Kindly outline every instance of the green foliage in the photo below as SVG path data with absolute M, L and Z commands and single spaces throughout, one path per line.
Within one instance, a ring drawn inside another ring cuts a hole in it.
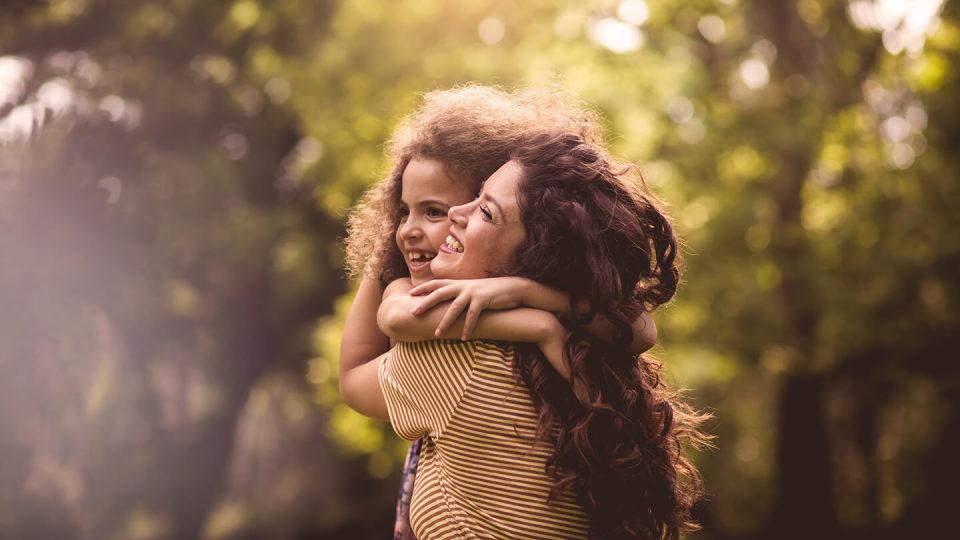
M 408 445 L 392 434 L 392 430 L 384 422 L 364 416 L 354 411 L 340 400 L 338 385 L 340 338 L 343 332 L 344 322 L 356 289 L 338 299 L 334 315 L 321 319 L 313 336 L 314 348 L 317 356 L 310 360 L 307 377 L 315 390 L 315 401 L 321 406 L 330 410 L 328 429 L 331 438 L 336 441 L 348 452 L 370 456 L 367 463 L 370 474 L 378 478 L 384 478 L 395 472 L 398 464 L 405 457 Z
M 956 6 L 949 3 L 917 44 L 857 11 L 881 4 L 835 0 L 683 2 L 444 2 L 198 1 L 14 0 L 0 9 L 0 95 L 15 80 L 0 106 L 0 289 L 2 305 L 0 368 L 15 375 L 0 383 L 0 431 L 22 434 L 0 440 L 0 486 L 32 486 L 36 493 L 0 487 L 0 506 L 23 510 L 15 521 L 0 509 L 0 524 L 15 536 L 191 537 L 244 528 L 261 531 L 329 530 L 338 519 L 364 520 L 364 498 L 324 499 L 328 511 L 303 509 L 346 484 L 352 494 L 377 489 L 379 515 L 388 515 L 394 480 L 375 482 L 396 472 L 406 446 L 385 425 L 356 415 L 340 402 L 336 378 L 340 332 L 353 295 L 342 278 L 343 219 L 365 189 L 388 169 L 382 150 L 395 124 L 418 105 L 421 92 L 468 82 L 513 86 L 547 80 L 560 82 L 602 113 L 614 152 L 639 164 L 649 185 L 667 204 L 684 241 L 687 275 L 676 300 L 656 313 L 668 379 L 692 389 L 693 401 L 715 411 L 718 450 L 697 455 L 712 494 L 708 535 L 775 535 L 784 522 L 875 531 L 915 526 L 950 483 L 935 471 L 957 417 L 958 370 L 949 359 L 957 344 L 960 254 L 957 165 L 960 23 Z M 324 489 L 287 481 L 257 500 L 258 484 L 229 469 L 231 454 L 237 471 L 263 457 L 270 474 L 308 477 L 319 469 L 336 478 Z M 806 380 L 818 381 L 801 408 L 816 426 L 803 434 L 805 458 L 826 460 L 811 471 L 793 458 L 787 441 L 801 431 L 789 389 Z M 273 425 L 286 445 L 268 446 L 251 426 Z M 118 470 L 121 480 L 102 481 L 106 466 Z M 301 412 L 306 394 L 318 405 Z M 823 499 L 822 513 L 805 502 Z M 47 509 L 38 497 L 59 501 Z

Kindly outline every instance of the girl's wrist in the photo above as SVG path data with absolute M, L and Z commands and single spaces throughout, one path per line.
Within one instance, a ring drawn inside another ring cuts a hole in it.
M 535 303 L 532 298 L 536 284 L 536 282 L 526 278 L 516 277 L 518 278 L 511 278 L 517 280 L 518 293 L 517 298 L 517 304 L 520 306 L 533 306 Z
M 549 312 L 541 311 L 542 315 L 540 325 L 540 338 L 539 343 L 546 343 L 557 338 L 565 329 L 556 316 Z

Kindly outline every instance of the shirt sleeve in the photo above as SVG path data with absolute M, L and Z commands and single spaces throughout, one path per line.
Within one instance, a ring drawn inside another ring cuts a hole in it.
M 386 403 L 391 423 L 396 433 L 404 439 L 413 440 L 428 434 L 437 440 L 441 437 L 458 406 L 471 378 L 475 362 L 475 347 L 473 343 L 451 340 L 417 342 L 399 342 L 381 362 L 379 369 L 380 384 Z

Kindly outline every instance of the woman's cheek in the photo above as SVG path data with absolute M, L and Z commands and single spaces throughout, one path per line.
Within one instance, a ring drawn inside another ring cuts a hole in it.
M 516 257 L 523 257 L 522 253 L 516 253 L 522 242 L 522 238 L 517 238 L 513 235 L 502 235 L 497 241 L 495 248 L 491 252 L 490 262 L 487 264 L 488 272 L 499 272 L 508 267 L 510 262 Z

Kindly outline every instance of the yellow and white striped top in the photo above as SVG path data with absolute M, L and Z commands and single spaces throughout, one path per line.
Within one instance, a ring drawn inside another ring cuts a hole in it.
M 403 438 L 413 440 L 425 435 L 410 510 L 410 521 L 418 540 L 442 538 L 586 538 L 590 522 L 571 492 L 549 501 L 553 481 L 544 471 L 551 449 L 535 441 L 537 413 L 527 387 L 513 374 L 514 349 L 510 345 L 484 341 L 431 341 L 416 343 L 399 343 L 380 365 L 380 382 L 394 430 Z

